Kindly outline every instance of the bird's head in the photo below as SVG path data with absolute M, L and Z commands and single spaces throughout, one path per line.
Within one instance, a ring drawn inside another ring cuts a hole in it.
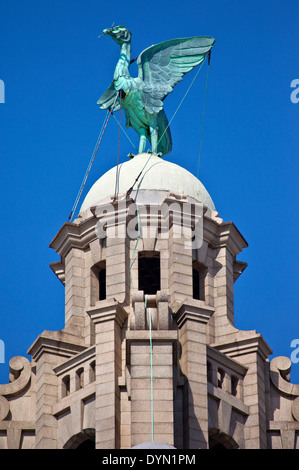
M 118 43 L 116 44 L 123 45 L 121 44 L 127 43 L 131 41 L 131 32 L 123 26 L 118 26 L 103 30 L 103 34 L 108 35 Z

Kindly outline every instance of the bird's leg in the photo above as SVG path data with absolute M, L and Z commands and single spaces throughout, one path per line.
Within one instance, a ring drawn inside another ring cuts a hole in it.
M 151 145 L 152 153 L 157 154 L 158 140 L 158 132 L 157 117 L 158 116 L 154 115 L 151 120 L 150 123 Z
M 139 150 L 138 152 L 139 154 L 144 153 L 146 144 L 147 137 L 146 134 L 145 129 L 139 129 L 138 131 L 140 140 L 139 143 Z

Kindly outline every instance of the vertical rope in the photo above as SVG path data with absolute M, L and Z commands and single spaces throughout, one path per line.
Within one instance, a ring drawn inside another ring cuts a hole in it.
M 165 129 L 158 142 L 157 145 L 158 146 L 163 137 L 173 120 L 182 104 L 190 90 L 196 79 L 204 63 L 207 56 L 205 56 L 203 60 L 192 81 L 182 99 L 174 113 L 166 128 Z
M 137 247 L 139 241 L 140 235 L 140 223 L 139 210 L 138 205 L 136 205 L 137 209 L 137 217 L 138 231 L 137 238 L 133 253 L 131 259 L 129 268 L 130 276 L 130 283 L 132 290 L 134 290 L 133 285 L 131 271 L 132 265 L 134 261 L 134 258 Z
M 96 153 L 99 143 L 105 124 L 107 120 L 109 111 L 107 109 L 107 112 L 100 131 L 94 150 L 86 171 L 82 182 L 79 191 L 77 195 L 71 212 L 69 216 L 69 221 L 71 221 L 72 217 L 73 216 L 82 193 L 82 188 L 85 183 L 92 165 L 93 163 L 94 157 Z
M 137 148 L 132 141 L 125 130 L 116 117 L 114 113 L 112 113 L 112 115 L 118 125 L 120 125 L 121 129 L 126 137 L 127 137 L 128 140 L 132 145 L 138 154 L 138 150 Z
M 113 104 L 109 111 L 107 111 L 106 117 L 99 135 L 96 146 L 93 153 L 89 164 L 87 169 L 82 183 L 76 199 L 72 210 L 69 216 L 68 220 L 71 221 L 75 213 L 78 204 L 82 194 L 84 188 L 89 174 L 95 158 L 97 152 L 105 131 L 109 120 L 115 106 L 116 101 L 118 96 L 118 93 L 116 96 Z
M 151 323 L 152 325 L 151 316 L 151 310 L 149 307 L 149 321 L 150 341 L 150 358 L 151 378 L 151 420 L 152 438 L 152 442 L 154 442 L 154 418 L 153 399 L 153 353 L 152 340 L 152 336 Z
M 118 144 L 117 159 L 116 172 L 115 191 L 113 202 L 114 203 L 116 202 L 118 191 L 119 177 L 118 173 L 119 169 L 119 162 L 120 144 L 121 125 L 121 98 L 120 100 L 120 116 L 119 127 Z
M 153 357 L 152 336 L 152 331 L 151 327 L 152 323 L 151 312 L 151 308 L 149 308 L 149 323 L 150 343 L 150 378 L 151 398 L 151 438 L 153 443 L 154 441 L 154 417 L 153 398 Z M 145 315 L 146 313 L 147 299 L 147 295 L 145 295 Z
M 209 55 L 207 73 L 206 84 L 205 91 L 204 106 L 202 124 L 201 135 L 200 144 L 199 155 L 197 173 L 197 179 L 199 176 L 199 170 L 201 154 L 202 145 L 203 135 L 204 123 L 206 104 L 207 92 L 208 82 L 210 63 L 210 53 Z

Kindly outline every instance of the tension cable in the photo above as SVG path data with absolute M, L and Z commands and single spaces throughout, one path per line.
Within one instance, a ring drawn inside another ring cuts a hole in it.
M 90 161 L 77 196 L 71 212 L 68 219 L 71 222 L 74 215 L 80 199 L 86 183 L 89 174 L 95 158 L 97 152 L 107 126 L 109 120 L 115 106 L 116 101 L 118 97 L 118 93 L 115 98 L 114 102 L 111 108 L 107 112 L 105 119 L 103 123 L 102 128 L 99 134 L 97 142 Z

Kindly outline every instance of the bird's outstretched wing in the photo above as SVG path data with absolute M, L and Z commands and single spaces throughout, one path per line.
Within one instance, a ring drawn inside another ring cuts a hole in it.
M 163 108 L 163 100 L 173 89 L 178 82 L 182 80 L 183 76 L 203 61 L 213 46 L 215 39 L 207 36 L 201 36 L 199 37 L 183 38 L 170 40 L 150 47 L 144 50 L 139 56 L 137 60 L 138 68 L 138 78 L 144 81 L 144 85 L 142 89 L 145 108 L 149 113 L 158 112 Z
M 114 87 L 114 83 L 112 82 L 109 87 L 100 98 L 97 102 L 97 103 L 100 107 L 100 109 L 110 109 L 113 105 L 115 101 L 116 95 L 117 97 L 117 92 Z M 113 109 L 113 111 L 117 111 L 120 109 L 119 100 L 117 100 Z

